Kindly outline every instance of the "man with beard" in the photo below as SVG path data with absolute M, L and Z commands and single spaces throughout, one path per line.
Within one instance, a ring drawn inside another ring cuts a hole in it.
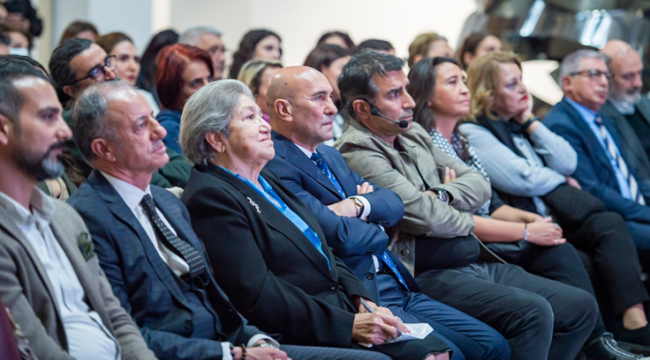
M 601 108 L 601 113 L 612 120 L 620 134 L 623 141 L 622 146 L 629 155 L 628 160 L 631 167 L 637 171 L 638 180 L 650 185 L 650 99 L 641 95 L 643 64 L 639 55 L 628 43 L 620 40 L 610 40 L 600 52 L 608 57 L 608 66 L 611 76 L 609 90 L 609 99 Z
M 16 323 L 28 339 L 35 356 L 44 359 L 155 359 L 154 355 L 147 347 L 138 329 L 113 294 L 94 254 L 88 231 L 81 218 L 69 205 L 48 197 L 34 186 L 37 181 L 61 176 L 63 168 L 60 158 L 65 141 L 71 138 L 71 131 L 61 117 L 62 110 L 54 89 L 42 72 L 27 65 L 10 71 L 0 70 L 0 166 L 2 172 L 0 179 L 0 301 L 8 306 Z

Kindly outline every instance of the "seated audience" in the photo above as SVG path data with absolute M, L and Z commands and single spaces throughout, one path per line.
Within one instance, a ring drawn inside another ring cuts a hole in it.
M 0 32 L 6 34 L 9 38 L 9 53 L 12 54 L 25 56 L 29 56 L 32 46 L 32 40 L 29 34 L 10 26 L 0 23 Z
M 198 26 L 186 30 L 180 37 L 178 42 L 194 46 L 206 51 L 210 55 L 213 66 L 213 81 L 222 79 L 225 71 L 226 53 L 226 49 L 222 40 L 222 33 L 218 30 L 210 27 L 202 26 Z
M 52 78 L 62 103 L 67 103 L 69 108 L 62 115 L 66 123 L 70 122 L 71 105 L 73 100 L 77 98 L 85 88 L 97 82 L 116 80 L 117 56 L 108 56 L 104 50 L 96 44 L 86 39 L 74 38 L 65 42 L 54 51 L 50 60 L 49 66 Z M 167 165 L 153 176 L 152 183 L 167 188 L 178 186 L 182 187 L 189 178 L 190 167 L 181 155 L 168 148 L 167 152 L 171 159 Z M 65 143 L 74 160 L 74 167 L 80 169 L 85 179 L 93 169 L 86 162 L 73 140 L 69 140 Z
M 610 119 L 599 112 L 600 108 L 607 101 L 610 74 L 607 68 L 605 56 L 595 51 L 579 50 L 565 57 L 560 66 L 561 85 L 565 96 L 548 114 L 544 121 L 548 128 L 564 138 L 568 142 L 566 146 L 573 149 L 577 154 L 577 166 L 573 175 L 583 188 L 604 202 L 608 210 L 618 212 L 624 218 L 633 237 L 643 264 L 648 264 L 650 257 L 650 208 L 647 204 L 650 200 L 650 188 L 643 182 L 637 180 L 636 171 L 627 160 L 631 156 L 625 152 L 618 130 Z M 646 331 L 650 331 L 650 326 L 645 325 Z
M 99 35 L 97 28 L 90 22 L 76 20 L 69 24 L 64 30 L 59 41 L 58 46 L 62 45 L 66 41 L 72 38 L 80 38 L 87 39 L 94 42 Z
M 471 213 L 477 210 L 490 198 L 490 186 L 481 173 L 455 160 L 434 145 L 429 134 L 418 124 L 412 122 L 415 103 L 406 90 L 408 80 L 402 69 L 404 61 L 394 56 L 373 52 L 354 55 L 343 70 L 339 83 L 342 98 L 349 124 L 343 135 L 335 144 L 342 154 L 351 170 L 373 183 L 396 192 L 405 204 L 405 216 L 389 233 L 397 240 L 391 248 L 405 264 L 414 270 L 416 281 L 425 294 L 484 322 L 499 331 L 509 343 L 513 359 L 574 359 L 594 327 L 598 312 L 595 299 L 585 291 L 548 279 L 529 274 L 518 266 L 479 260 L 482 245 L 471 233 L 476 225 Z M 439 168 L 448 169 L 443 176 L 439 175 Z M 452 169 L 455 179 L 448 178 Z
M 467 70 L 474 60 L 490 52 L 498 52 L 503 50 L 502 42 L 498 37 L 486 32 L 482 32 L 480 33 L 473 33 L 466 37 L 461 46 L 457 51 L 456 58 L 461 66 L 462 70 L 467 71 Z
M 276 33 L 265 29 L 249 30 L 243 37 L 238 48 L 233 55 L 233 60 L 229 72 L 229 78 L 233 79 L 237 79 L 243 64 L 250 60 L 261 59 L 273 60 L 280 61 L 282 56 L 281 39 Z
M 340 76 L 343 66 L 348 62 L 350 57 L 344 49 L 334 45 L 323 44 L 318 46 L 310 52 L 305 61 L 304 66 L 311 67 L 321 72 L 327 79 L 333 89 L 332 100 L 337 109 L 337 114 L 334 115 L 332 124 L 333 128 L 333 138 L 326 141 L 327 144 L 331 146 L 341 135 L 344 129 L 344 121 L 342 115 L 338 113 L 341 107 L 340 94 L 338 87 L 338 77 Z
M 446 38 L 436 33 L 432 32 L 430 33 L 424 33 L 417 36 L 409 46 L 409 53 L 408 64 L 409 68 L 412 67 L 421 60 L 425 58 L 440 57 L 453 57 L 453 52 Z
M 407 323 L 428 322 L 439 337 L 455 350 L 451 359 L 510 359 L 510 351 L 505 339 L 492 328 L 456 310 L 423 295 L 409 272 L 394 254 L 386 249 L 389 239 L 383 228 L 393 226 L 404 216 L 404 207 L 401 198 L 391 191 L 367 182 L 349 169 L 338 151 L 321 143 L 332 138 L 332 119 L 337 110 L 328 94 L 333 94 L 333 89 L 324 75 L 307 67 L 291 67 L 278 72 L 273 78 L 267 98 L 270 108 L 275 157 L 265 166 L 282 180 L 284 185 L 304 203 L 315 216 L 335 256 L 341 258 L 378 301 L 377 305 L 389 308 L 391 312 Z M 324 94 L 327 96 L 304 101 L 310 94 Z
M 10 25 L 11 26 L 25 33 L 29 38 L 41 36 L 43 28 L 42 20 L 37 16 L 37 12 L 32 5 L 32 1 L 28 0 L 3 0 L 2 5 L 7 11 L 7 19 Z
M 138 87 L 151 93 L 157 101 L 157 96 L 155 93 L 155 83 L 159 52 L 165 47 L 177 43 L 179 36 L 174 30 L 169 29 L 161 31 L 153 36 L 145 50 L 145 51 L 141 59 L 141 70 L 137 80 Z
M 368 51 L 372 51 L 385 53 L 395 56 L 395 50 L 391 43 L 387 41 L 378 39 L 368 39 L 358 44 L 354 49 L 352 53 L 354 54 L 363 52 Z
M 608 57 L 607 61 L 608 69 L 611 75 L 609 86 L 609 96 L 607 102 L 601 107 L 600 112 L 614 123 L 621 137 L 623 149 L 628 155 L 630 166 L 635 169 L 638 179 L 650 187 L 650 99 L 640 93 L 643 85 L 642 76 L 644 68 L 641 58 L 634 48 L 624 41 L 618 40 L 610 40 L 600 52 Z
M 266 102 L 267 91 L 271 78 L 278 70 L 282 68 L 282 64 L 278 61 L 261 59 L 247 61 L 242 67 L 238 79 L 240 81 L 247 85 L 253 94 L 256 103 L 260 108 L 262 112 L 262 116 L 265 121 L 269 122 L 269 117 Z
M 99 265 L 88 231 L 81 217 L 68 205 L 45 195 L 34 186 L 37 181 L 61 176 L 63 169 L 60 157 L 64 144 L 72 135 L 68 126 L 61 117 L 62 110 L 55 91 L 48 79 L 41 71 L 27 65 L 11 74 L 5 73 L 0 76 L 0 146 L 0 244 L 0 301 L 8 306 L 16 323 L 25 335 L 35 356 L 41 359 L 155 359 L 128 313 L 121 307 Z
M 336 31 L 330 31 L 322 35 L 317 42 L 317 46 L 323 44 L 335 45 L 340 47 L 344 49 L 349 52 L 355 48 L 355 44 L 350 37 L 346 32 Z
M 131 38 L 126 34 L 119 32 L 115 32 L 99 36 L 95 42 L 110 56 L 115 56 L 117 62 L 115 71 L 119 79 L 131 86 L 136 87 L 136 83 L 141 69 L 140 58 Z M 153 112 L 155 117 L 160 110 L 157 103 L 149 92 L 141 89 L 137 89 L 146 100 Z
M 243 83 L 232 80 L 223 80 L 206 86 L 189 99 L 183 114 L 181 133 L 181 144 L 189 160 L 196 164 L 182 198 L 188 209 L 195 232 L 204 242 L 216 279 L 242 314 L 264 331 L 281 334 L 283 340 L 291 344 L 329 346 L 344 348 L 362 348 L 357 343 L 374 345 L 368 350 L 385 353 L 396 359 L 449 359 L 450 348 L 432 334 L 423 339 L 391 344 L 382 344 L 398 335 L 398 331 L 409 331 L 389 310 L 375 305 L 374 298 L 340 259 L 332 255 L 317 220 L 295 195 L 290 192 L 275 175 L 262 167 L 275 156 L 270 127 L 263 119 L 250 91 Z
M 69 202 L 81 215 L 88 227 L 95 245 L 95 252 L 114 292 L 138 325 L 149 347 L 162 359 L 237 359 L 249 358 L 287 359 L 287 354 L 278 349 L 279 343 L 249 324 L 238 313 L 212 277 L 209 264 L 204 256 L 203 246 L 192 230 L 187 210 L 175 196 L 161 188 L 149 185 L 151 176 L 168 161 L 162 140 L 166 132 L 151 115 L 151 111 L 145 99 L 128 84 L 120 82 L 96 84 L 85 91 L 75 104 L 72 125 L 75 137 L 84 156 L 93 167 L 93 173 Z M 328 350 L 306 349 L 288 346 L 287 353 L 297 359 L 315 358 L 305 355 Z
M 491 200 L 474 213 L 475 227 L 474 232 L 479 239 L 487 243 L 488 247 L 508 262 L 518 265 L 531 273 L 553 279 L 582 289 L 595 296 L 589 277 L 573 245 L 589 254 L 593 260 L 598 277 L 617 316 L 645 323 L 642 303 L 650 299 L 641 281 L 640 266 L 632 254 L 636 253 L 633 241 L 621 217 L 617 214 L 603 212 L 589 216 L 582 227 L 574 231 L 570 225 L 565 233 L 558 224 L 551 223 L 549 214 L 526 211 L 516 208 L 517 203 L 506 204 L 493 189 Z M 454 59 L 444 58 L 424 59 L 414 66 L 409 73 L 410 84 L 407 88 L 415 99 L 414 118 L 430 135 L 434 143 L 452 157 L 481 172 L 489 182 L 489 174 L 482 165 L 480 153 L 476 152 L 467 139 L 458 129 L 459 120 L 470 112 L 470 93 L 465 83 L 462 71 Z M 472 68 L 472 86 L 479 84 L 476 91 L 480 93 L 481 81 L 496 74 L 489 74 L 485 67 Z M 603 320 L 600 316 L 588 342 L 599 343 L 602 337 L 610 338 L 605 329 Z M 589 359 L 600 358 L 600 346 L 587 345 L 586 352 Z M 553 214 L 560 223 L 564 214 Z M 604 227 L 617 227 L 617 231 L 607 231 Z M 595 229 L 590 229 L 594 223 L 603 224 Z M 580 204 L 573 204 L 574 208 L 581 212 Z M 494 101 L 500 101 L 497 94 Z M 564 244 L 568 239 L 571 244 Z
M 191 95 L 207 84 L 212 80 L 213 72 L 212 62 L 207 52 L 196 47 L 179 43 L 163 48 L 159 54 L 156 78 L 156 90 L 162 111 L 155 117 L 167 131 L 167 135 L 164 140 L 165 145 L 181 155 L 183 152 L 178 142 L 181 116 L 185 103 Z

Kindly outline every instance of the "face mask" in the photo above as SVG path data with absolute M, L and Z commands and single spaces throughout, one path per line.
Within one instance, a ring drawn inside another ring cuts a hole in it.
M 14 47 L 10 48 L 9 49 L 10 54 L 24 56 L 29 56 L 29 50 L 26 48 L 12 48 Z

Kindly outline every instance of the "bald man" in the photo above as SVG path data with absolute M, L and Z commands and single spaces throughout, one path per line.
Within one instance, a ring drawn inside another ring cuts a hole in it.
M 635 49 L 627 43 L 621 40 L 610 40 L 600 52 L 609 58 L 608 67 L 612 77 L 610 81 L 608 101 L 601 108 L 601 113 L 612 120 L 617 128 L 623 141 L 621 145 L 628 156 L 629 165 L 636 170 L 638 180 L 650 185 L 650 99 L 641 95 L 643 64 L 641 58 Z
M 266 167 L 282 179 L 285 184 L 314 214 L 336 256 L 342 259 L 378 301 L 377 305 L 388 308 L 406 323 L 426 322 L 435 330 L 435 334 L 455 350 L 452 359 L 510 359 L 510 350 L 504 338 L 489 326 L 461 312 L 434 300 L 421 293 L 410 273 L 398 258 L 386 249 L 389 239 L 383 227 L 393 227 L 404 216 L 404 206 L 398 194 L 368 182 L 350 170 L 339 151 L 322 143 L 333 138 L 332 122 L 337 110 L 331 99 L 333 90 L 324 75 L 310 67 L 288 67 L 278 71 L 273 77 L 266 97 L 272 131 L 272 137 L 276 154 Z

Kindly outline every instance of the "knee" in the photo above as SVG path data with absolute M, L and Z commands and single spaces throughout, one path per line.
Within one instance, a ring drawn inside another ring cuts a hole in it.
M 481 359 L 490 360 L 507 360 L 511 359 L 511 350 L 509 345 L 505 338 L 495 330 L 493 330 L 493 334 L 490 336 L 487 349 Z
M 519 312 L 521 316 L 519 320 L 521 325 L 530 329 L 534 329 L 536 334 L 551 336 L 553 331 L 554 317 L 553 309 L 548 301 L 540 295 L 536 294 L 531 294 L 531 295 L 524 304 L 526 305 Z
M 599 316 L 599 308 L 596 300 L 591 294 L 577 288 L 571 288 L 572 292 L 568 294 L 562 303 L 566 310 L 562 312 L 562 315 L 557 318 L 559 323 L 561 323 L 569 331 L 577 330 L 582 328 L 592 330 Z

